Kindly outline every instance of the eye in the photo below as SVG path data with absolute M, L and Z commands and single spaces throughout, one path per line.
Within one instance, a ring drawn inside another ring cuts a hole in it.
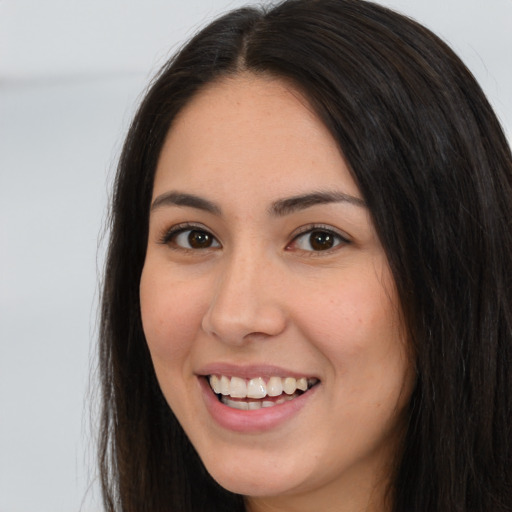
M 220 248 L 221 246 L 218 240 L 208 231 L 196 226 L 188 226 L 184 227 L 176 226 L 166 233 L 163 238 L 162 243 L 178 248 L 189 250 L 198 250 L 205 249 Z
M 288 248 L 294 249 L 298 249 L 303 251 L 316 252 L 328 251 L 342 244 L 350 243 L 348 240 L 339 234 L 329 229 L 319 228 L 313 228 L 296 236 Z

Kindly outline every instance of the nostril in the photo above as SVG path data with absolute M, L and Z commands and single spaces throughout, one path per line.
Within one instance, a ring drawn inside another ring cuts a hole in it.
M 258 302 L 257 297 L 243 301 L 239 301 L 235 304 L 231 304 L 225 299 L 219 299 L 211 304 L 204 316 L 201 323 L 202 330 L 208 335 L 213 336 L 226 343 L 234 345 L 241 345 L 249 342 L 265 340 L 270 337 L 278 335 L 285 330 L 287 322 L 285 313 L 277 306 L 270 303 Z

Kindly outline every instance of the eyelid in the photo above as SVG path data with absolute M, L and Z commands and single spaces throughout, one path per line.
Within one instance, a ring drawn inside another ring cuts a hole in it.
M 322 224 L 310 224 L 299 228 L 291 235 L 292 241 L 287 245 L 286 249 L 290 248 L 299 238 L 315 231 L 320 231 L 329 233 L 339 238 L 340 242 L 333 247 L 322 251 L 307 250 L 301 249 L 295 249 L 304 252 L 313 253 L 309 255 L 315 255 L 329 254 L 343 246 L 351 243 L 350 237 L 343 232 L 330 225 Z
M 330 225 L 322 224 L 310 224 L 301 227 L 294 231 L 291 236 L 291 242 L 286 246 L 286 250 L 292 250 L 292 249 L 313 255 L 329 254 L 343 246 L 352 242 L 345 233 Z M 189 222 L 183 222 L 164 229 L 158 239 L 158 242 L 163 245 L 167 245 L 174 249 L 185 251 L 198 251 L 218 248 L 222 246 L 217 236 L 208 228 L 201 223 Z M 332 234 L 339 239 L 339 243 L 337 243 L 332 248 L 323 250 L 310 250 L 292 247 L 300 237 L 311 233 L 315 231 L 320 231 Z M 171 241 L 180 234 L 185 232 L 194 230 L 203 231 L 211 236 L 218 245 L 213 247 L 207 247 L 203 249 L 189 248 L 175 244 L 175 248 L 170 245 Z
M 217 243 L 220 248 L 221 244 L 217 236 L 212 233 L 212 231 L 202 224 L 200 223 L 183 222 L 164 229 L 161 234 L 158 238 L 159 243 L 163 245 L 169 245 L 173 238 L 184 232 L 197 230 L 198 231 L 202 231 L 209 234 Z M 185 248 L 187 247 L 177 246 L 180 250 L 186 250 L 197 251 L 201 249 Z M 209 247 L 204 249 L 205 250 L 213 248 L 218 248 L 216 247 Z

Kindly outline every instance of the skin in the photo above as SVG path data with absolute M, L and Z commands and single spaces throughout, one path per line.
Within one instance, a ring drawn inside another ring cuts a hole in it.
M 243 74 L 208 85 L 188 104 L 173 123 L 161 153 L 155 177 L 147 253 L 140 286 L 143 325 L 158 380 L 166 398 L 211 475 L 225 488 L 247 496 L 247 509 L 251 511 L 339 511 L 385 510 L 384 494 L 403 427 L 403 416 L 413 385 L 413 373 L 403 333 L 398 302 L 387 260 L 359 191 L 333 138 L 298 91 L 282 80 Z M 235 432 L 219 425 L 208 412 L 198 376 L 206 365 L 218 364 L 277 366 L 295 374 L 318 377 L 320 383 L 303 397 L 305 405 L 276 427 L 256 432 Z M 348 199 L 278 209 L 275 201 L 320 192 L 344 194 Z M 192 194 L 212 203 L 218 211 L 206 211 L 202 205 L 177 205 L 163 198 L 171 192 Z M 169 229 L 190 222 L 202 237 L 209 236 L 210 247 L 191 249 L 189 231 L 170 236 Z M 312 247 L 310 233 L 313 228 L 334 240 L 331 248 Z

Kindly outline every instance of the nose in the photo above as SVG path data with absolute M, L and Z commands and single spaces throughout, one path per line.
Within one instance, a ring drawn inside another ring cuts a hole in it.
M 240 255 L 235 254 L 220 263 L 217 269 L 211 302 L 202 320 L 202 327 L 205 332 L 219 339 L 225 343 L 233 345 L 242 345 L 252 340 L 261 339 L 276 336 L 285 330 L 287 322 L 286 306 L 282 296 L 283 273 L 276 262 L 273 263 L 263 255 L 250 254 Z

